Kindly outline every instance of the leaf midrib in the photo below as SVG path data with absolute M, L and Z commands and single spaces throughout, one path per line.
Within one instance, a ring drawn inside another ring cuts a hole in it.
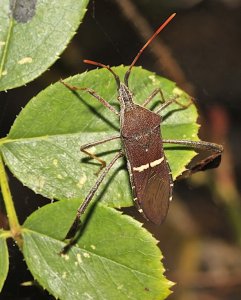
M 0 66 L 0 77 L 1 79 L 4 67 L 6 60 L 9 47 L 11 35 L 13 27 L 13 24 L 14 22 L 12 17 L 10 17 L 9 25 L 7 34 L 6 39 L 6 40 L 2 56 Z

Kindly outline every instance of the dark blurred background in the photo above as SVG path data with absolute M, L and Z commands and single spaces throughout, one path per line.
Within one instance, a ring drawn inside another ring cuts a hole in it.
M 156 227 L 147 222 L 146 226 L 160 241 L 160 247 L 163 252 L 167 278 L 178 283 L 173 288 L 174 293 L 167 298 L 171 300 L 235 300 L 241 299 L 241 176 L 241 124 L 240 120 L 241 116 L 241 0 L 181 0 L 177 1 L 159 0 L 121 0 L 90 1 L 87 14 L 76 35 L 59 60 L 46 72 L 41 77 L 24 87 L 18 88 L 1 94 L 0 109 L 0 136 L 4 137 L 8 132 L 16 116 L 31 98 L 51 83 L 83 71 L 87 68 L 82 59 L 92 59 L 112 66 L 121 64 L 129 65 L 137 52 L 163 20 L 173 12 L 178 12 L 175 18 L 142 56 L 137 64 L 175 81 L 185 90 L 195 97 L 200 114 L 200 122 L 202 126 L 200 133 L 201 139 L 224 144 L 225 150 L 221 166 L 216 170 L 198 174 L 185 181 L 176 182 L 174 197 L 167 220 L 163 226 Z M 37 287 L 22 287 L 21 283 L 32 279 L 16 247 L 10 240 L 10 271 L 7 282 L 0 299 L 52 299 L 48 294 L 43 292 Z M 34 209 L 47 202 L 26 188 L 9 174 L 12 191 L 21 223 Z M 126 213 L 136 213 L 131 208 Z M 3 215 L 1 221 L 6 222 Z

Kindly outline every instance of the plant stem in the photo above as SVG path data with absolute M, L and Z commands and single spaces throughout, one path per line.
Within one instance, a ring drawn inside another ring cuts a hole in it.
M 21 227 L 18 220 L 16 212 L 14 206 L 13 201 L 8 182 L 8 180 L 3 160 L 1 154 L 0 157 L 0 184 L 4 202 L 5 204 L 6 209 L 9 222 L 10 230 L 13 238 L 17 241 L 20 246 L 21 244 L 21 240 L 20 236 L 21 232 Z

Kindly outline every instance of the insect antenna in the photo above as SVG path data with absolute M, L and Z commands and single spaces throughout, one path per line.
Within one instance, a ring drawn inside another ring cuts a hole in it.
M 140 50 L 132 62 L 130 66 L 125 75 L 124 80 L 125 85 L 128 86 L 128 81 L 131 71 L 132 68 L 143 52 L 147 47 L 153 40 L 166 26 L 171 20 L 175 17 L 176 13 L 173 13 L 172 15 L 168 17 L 166 21 L 161 25 L 151 37 Z
M 102 64 L 102 63 L 97 62 L 90 60 L 84 60 L 84 64 L 85 63 L 98 66 L 104 68 L 105 68 L 110 71 L 113 75 L 117 84 L 118 90 L 120 87 L 120 79 L 118 75 L 110 68 L 110 66 Z

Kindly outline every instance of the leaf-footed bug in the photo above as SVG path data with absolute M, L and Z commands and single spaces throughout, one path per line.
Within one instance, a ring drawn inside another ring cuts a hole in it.
M 146 219 L 151 221 L 156 224 L 161 224 L 164 220 L 167 214 L 173 191 L 173 181 L 171 171 L 168 162 L 165 157 L 163 146 L 164 143 L 182 145 L 186 147 L 210 151 L 212 154 L 187 171 L 185 175 L 210 168 L 216 167 L 220 164 L 223 147 L 217 144 L 202 141 L 180 140 L 172 140 L 162 139 L 160 127 L 162 120 L 159 114 L 162 110 L 174 102 L 184 109 L 193 103 L 192 101 L 186 105 L 179 103 L 176 98 L 166 101 L 162 93 L 161 89 L 155 89 L 141 106 L 133 102 L 133 97 L 128 85 L 128 81 L 132 68 L 145 49 L 152 41 L 173 18 L 176 14 L 172 14 L 157 30 L 141 49 L 138 53 L 129 67 L 122 82 L 117 74 L 107 65 L 89 60 L 83 62 L 105 68 L 113 75 L 117 85 L 118 97 L 120 104 L 120 113 L 103 98 L 90 88 L 73 86 L 61 81 L 66 87 L 72 90 L 83 90 L 90 94 L 100 102 L 120 119 L 120 134 L 113 136 L 81 146 L 80 150 L 101 163 L 100 174 L 97 180 L 78 209 L 75 219 L 66 236 L 71 239 L 62 252 L 65 252 L 73 242 L 80 225 L 80 219 L 101 183 L 111 168 L 120 157 L 125 156 L 127 161 L 127 165 L 132 189 L 133 197 L 138 209 Z M 121 139 L 123 147 L 112 159 L 108 165 L 97 156 L 87 151 L 88 148 L 111 141 L 117 139 Z M 147 109 L 146 107 L 159 92 L 162 100 L 160 105 L 156 108 L 154 112 Z

